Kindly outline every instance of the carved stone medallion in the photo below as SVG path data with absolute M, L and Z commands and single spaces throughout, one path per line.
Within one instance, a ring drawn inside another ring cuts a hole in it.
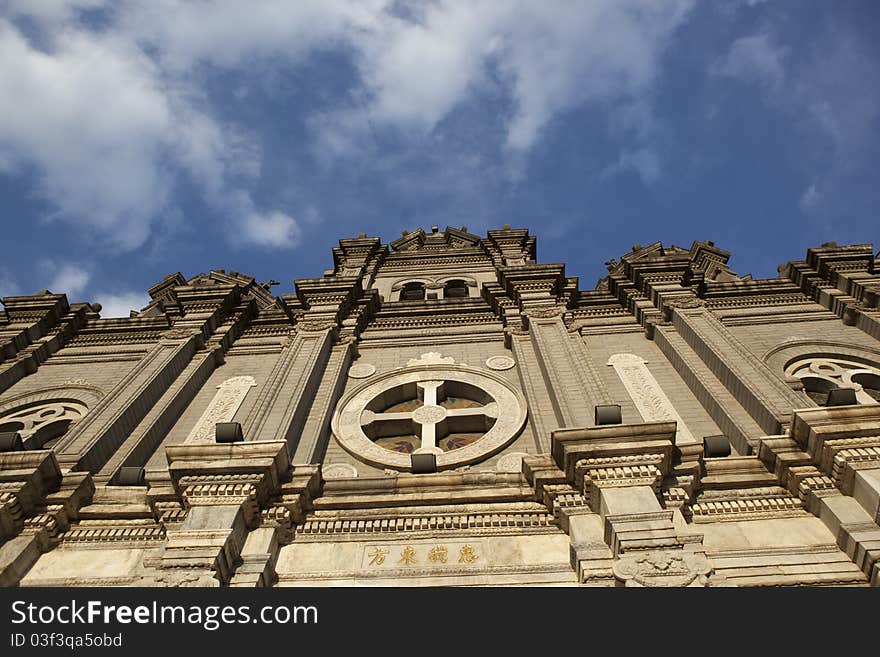
M 349 378 L 362 379 L 369 377 L 376 373 L 376 368 L 374 365 L 367 363 L 356 363 L 349 368 L 348 373 Z
M 514 359 L 508 356 L 492 356 L 485 361 L 486 366 L 492 370 L 501 371 L 508 370 L 514 367 L 515 363 Z
M 626 587 L 702 587 L 707 585 L 709 575 L 713 568 L 704 554 L 680 550 L 670 550 L 668 551 L 633 552 L 623 555 L 613 566 L 615 576 L 625 582 Z
M 331 464 L 322 468 L 322 476 L 324 480 L 356 478 L 359 475 L 356 467 L 349 464 L 338 463 L 336 464 Z

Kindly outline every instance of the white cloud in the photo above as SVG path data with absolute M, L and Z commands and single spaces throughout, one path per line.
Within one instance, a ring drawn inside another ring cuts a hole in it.
M 716 63 L 713 69 L 715 74 L 751 82 L 759 82 L 775 88 L 784 82 L 785 76 L 784 60 L 788 51 L 776 43 L 772 35 L 768 33 L 760 33 L 740 38 L 734 41 L 725 57 Z
M 659 158 L 656 152 L 648 147 L 636 150 L 626 150 L 622 152 L 617 162 L 608 167 L 602 172 L 602 177 L 608 177 L 620 173 L 631 171 L 639 175 L 645 185 L 649 185 L 658 181 L 662 175 Z
M 152 66 L 145 57 L 122 41 L 72 31 L 59 34 L 52 55 L 33 48 L 11 24 L 0 21 L 0 130 L 0 151 L 6 160 L 36 166 L 41 173 L 41 193 L 56 205 L 62 218 L 73 219 L 92 230 L 105 232 L 121 248 L 134 248 L 146 240 L 150 224 L 163 205 L 169 190 L 158 166 L 171 117 L 167 101 L 153 78 Z
M 241 236 L 245 242 L 257 246 L 275 248 L 291 248 L 299 244 L 300 232 L 298 224 L 294 218 L 284 213 L 275 211 L 266 213 L 251 212 L 243 218 L 243 222 Z
M 183 79 L 170 78 L 124 34 L 111 31 L 99 34 L 64 24 L 48 30 L 52 49 L 40 51 L 11 23 L 0 20 L 0 147 L 0 161 L 7 172 L 19 167 L 35 167 L 39 174 L 39 193 L 57 208 L 51 219 L 71 222 L 113 246 L 128 251 L 142 246 L 161 217 L 175 211 L 171 203 L 175 175 L 187 174 L 203 188 L 206 201 L 222 212 L 225 193 L 244 191 L 228 183 L 232 176 L 254 177 L 259 171 L 259 147 L 235 127 L 221 125 L 209 112 L 200 89 Z
M 806 188 L 799 201 L 799 204 L 802 210 L 807 211 L 811 211 L 818 205 L 822 198 L 822 195 L 814 182 Z
M 16 296 L 24 294 L 23 290 L 13 278 L 6 269 L 0 269 L 0 299 L 7 296 Z M 2 305 L 2 301 L 0 301 L 0 305 Z
M 243 220 L 245 240 L 260 247 L 270 244 L 289 248 L 299 242 L 298 222 L 281 208 L 261 208 L 250 191 L 260 174 L 262 156 L 259 142 L 246 127 L 220 121 L 205 85 L 205 69 L 261 71 L 299 65 L 318 52 L 331 50 L 351 55 L 359 78 L 342 103 L 309 121 L 321 158 L 343 157 L 363 147 L 374 125 L 426 134 L 477 94 L 488 92 L 510 100 L 510 110 L 497 117 L 512 160 L 526 155 L 555 117 L 589 102 L 632 114 L 613 130 L 616 139 L 636 138 L 627 158 L 644 179 L 656 179 L 659 169 L 643 141 L 652 121 L 650 98 L 664 48 L 691 8 L 694 0 L 598 0 L 588 3 L 477 0 L 471 4 L 441 0 L 435 2 L 268 0 L 243 7 L 233 0 L 192 3 L 181 0 L 112 3 L 99 21 L 82 22 L 79 11 L 101 5 L 100 0 L 16 2 L 8 5 L 8 16 L 29 15 L 43 27 L 37 45 L 10 21 L 0 21 L 0 168 L 33 167 L 40 177 L 40 193 L 57 208 L 56 219 L 70 222 L 124 250 L 141 247 L 163 217 L 174 213 L 175 180 L 188 177 L 201 187 L 205 201 L 233 225 Z
M 74 300 L 73 297 L 78 297 L 86 288 L 91 278 L 91 274 L 86 270 L 78 265 L 70 264 L 62 264 L 55 272 L 48 286 L 49 290 L 56 294 L 66 294 L 69 300 Z
M 144 307 L 149 303 L 150 299 L 146 293 L 130 291 L 132 292 L 119 292 L 115 293 L 103 292 L 96 293 L 93 300 L 102 306 L 100 313 L 102 318 L 121 317 L 130 317 L 130 310 L 139 310 Z
M 99 8 L 107 4 L 107 0 L 5 0 L 5 9 L 9 16 L 24 15 L 39 21 L 45 21 L 55 23 L 69 20 L 79 11 Z

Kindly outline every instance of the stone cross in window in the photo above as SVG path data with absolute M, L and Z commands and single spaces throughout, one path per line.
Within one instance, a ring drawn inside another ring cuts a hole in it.
M 415 453 L 444 453 L 437 445 L 437 440 L 453 432 L 485 432 L 498 416 L 497 404 L 493 401 L 480 406 L 468 408 L 447 408 L 440 405 L 438 400 L 445 399 L 444 380 L 417 382 L 418 395 L 424 404 L 412 411 L 402 412 L 377 412 L 366 410 L 361 414 L 361 425 L 365 433 L 373 439 L 385 436 L 403 435 L 412 433 L 421 437 L 421 446 Z

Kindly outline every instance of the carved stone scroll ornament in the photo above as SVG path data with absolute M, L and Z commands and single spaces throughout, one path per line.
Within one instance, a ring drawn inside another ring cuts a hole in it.
M 415 358 L 407 360 L 407 367 L 437 364 L 454 364 L 455 362 L 454 357 L 444 357 L 440 352 L 427 352 L 421 354 L 419 358 Z
M 615 370 L 644 420 L 649 421 L 664 421 L 673 420 L 677 422 L 676 439 L 676 444 L 692 443 L 696 442 L 692 434 L 654 377 L 646 366 L 646 361 L 639 356 L 628 353 L 613 354 L 608 360 L 607 365 L 612 366 Z
M 705 554 L 681 550 L 671 551 L 630 552 L 624 555 L 613 565 L 614 575 L 628 587 L 702 587 L 708 585 L 708 577 L 713 569 Z
M 218 390 L 211 402 L 187 437 L 184 443 L 213 442 L 215 423 L 231 421 L 251 388 L 257 385 L 255 379 L 250 376 L 240 376 L 227 379 L 217 386 Z

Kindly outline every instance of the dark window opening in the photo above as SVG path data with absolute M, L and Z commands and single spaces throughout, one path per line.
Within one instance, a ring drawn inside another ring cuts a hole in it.
M 400 299 L 406 301 L 421 300 L 425 300 L 425 289 L 424 284 L 417 282 L 405 283 L 401 292 Z
M 444 287 L 444 298 L 461 298 L 469 296 L 467 283 L 462 280 L 451 280 L 446 283 Z

